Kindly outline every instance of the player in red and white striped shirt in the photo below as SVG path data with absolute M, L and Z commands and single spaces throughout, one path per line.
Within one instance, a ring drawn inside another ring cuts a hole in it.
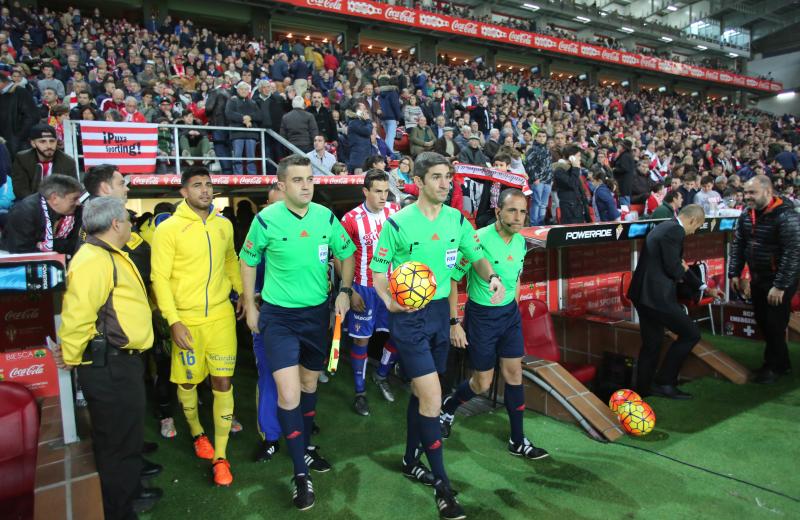
M 363 203 L 346 214 L 341 222 L 356 246 L 355 259 L 355 274 L 351 299 L 351 309 L 345 318 L 348 332 L 353 341 L 351 356 L 354 374 L 356 395 L 353 408 L 361 415 L 369 415 L 369 409 L 365 393 L 365 375 L 368 356 L 367 352 L 369 341 L 375 331 L 388 331 L 388 311 L 373 287 L 372 274 L 369 265 L 377 247 L 379 234 L 387 218 L 399 210 L 399 206 L 393 203 L 387 203 L 389 192 L 389 178 L 385 172 L 378 170 L 370 170 L 365 176 L 363 191 L 365 199 Z M 392 403 L 394 398 L 386 378 L 397 357 L 395 348 L 387 343 L 384 347 L 380 366 L 377 372 L 373 374 L 373 379 L 386 399 Z

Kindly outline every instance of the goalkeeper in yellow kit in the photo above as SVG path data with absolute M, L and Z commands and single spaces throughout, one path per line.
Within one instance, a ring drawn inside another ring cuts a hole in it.
M 237 346 L 234 309 L 229 298 L 232 289 L 241 295 L 242 283 L 233 241 L 233 230 L 231 222 L 215 213 L 213 206 L 213 186 L 208 170 L 203 167 L 191 167 L 182 174 L 181 193 L 185 200 L 179 204 L 173 216 L 159 225 L 154 234 L 152 249 L 152 280 L 159 310 L 169 324 L 173 343 L 171 381 L 178 385 L 177 393 L 192 434 L 195 453 L 200 458 L 213 460 L 213 478 L 216 485 L 231 485 L 233 479 L 226 453 L 234 406 L 231 378 L 234 372 Z M 211 379 L 213 393 L 214 441 L 213 447 L 199 421 L 196 385 L 204 380 L 208 374 Z M 243 314 L 241 298 L 235 313 Z

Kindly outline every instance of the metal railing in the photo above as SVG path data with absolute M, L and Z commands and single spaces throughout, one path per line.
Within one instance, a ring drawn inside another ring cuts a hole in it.
M 305 153 L 278 133 L 270 129 L 254 128 L 174 124 L 159 124 L 159 128 L 166 128 L 170 129 L 172 140 L 171 154 L 167 156 L 169 160 L 174 162 L 175 171 L 170 173 L 181 174 L 182 162 L 189 161 L 207 161 L 212 160 L 224 162 L 230 162 L 243 161 L 260 163 L 262 176 L 266 174 L 268 163 L 277 169 L 277 165 L 266 149 L 271 144 L 266 137 L 267 135 L 287 149 L 292 153 L 306 155 Z M 250 132 L 257 135 L 260 149 L 260 157 L 245 158 L 241 157 L 199 156 L 183 155 L 180 146 L 181 129 L 196 130 L 205 134 L 213 147 L 213 141 L 210 135 L 213 132 Z M 80 121 L 70 121 L 64 123 L 64 130 L 65 152 L 74 158 L 76 171 L 82 172 L 82 161 L 84 157 L 79 146 L 80 132 Z M 312 167 L 317 175 L 333 175 L 330 171 L 325 170 L 312 162 Z M 165 156 L 159 153 L 155 161 L 163 160 Z

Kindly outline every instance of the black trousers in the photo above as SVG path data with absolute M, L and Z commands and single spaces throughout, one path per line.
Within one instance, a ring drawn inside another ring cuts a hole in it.
M 780 373 L 790 370 L 791 366 L 786 338 L 786 332 L 791 312 L 791 300 L 797 288 L 797 283 L 785 290 L 783 299 L 780 305 L 774 306 L 768 304 L 767 297 L 770 288 L 751 284 L 751 294 L 756 322 L 766 341 L 764 356 L 764 368 Z
M 646 393 L 654 382 L 660 385 L 675 385 L 682 365 L 692 349 L 701 338 L 699 327 L 676 305 L 672 308 L 663 310 L 653 309 L 645 306 L 637 305 L 636 309 L 639 317 L 642 345 L 638 360 L 637 381 L 637 389 Z M 676 334 L 677 338 L 670 346 L 657 373 L 657 370 L 665 328 Z
M 140 477 L 142 466 L 142 453 L 145 408 L 144 367 L 142 356 L 120 353 L 116 355 L 109 355 L 106 367 L 79 366 L 78 374 L 87 403 L 92 425 L 92 437 L 95 459 L 100 479 L 106 520 L 125 520 L 137 518 L 131 503 L 140 490 Z

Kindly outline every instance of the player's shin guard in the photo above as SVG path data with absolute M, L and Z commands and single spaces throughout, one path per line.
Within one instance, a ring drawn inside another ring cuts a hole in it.
M 301 392 L 300 405 L 303 418 L 303 434 L 304 449 L 309 446 L 316 413 L 317 394 L 316 392 L 312 393 Z
M 213 406 L 215 448 L 215 452 L 214 456 L 215 460 L 219 458 L 226 458 L 226 449 L 230 433 L 234 409 L 233 385 L 226 391 L 212 390 L 214 399 Z
M 405 464 L 413 464 L 418 456 L 418 450 L 420 446 L 419 421 L 419 401 L 417 397 L 412 394 L 409 400 L 407 412 L 407 441 L 404 459 Z
M 469 378 L 460 384 L 452 396 L 444 401 L 442 407 L 443 412 L 450 415 L 454 415 L 457 408 L 462 404 L 466 403 L 477 395 L 471 388 L 469 382 Z
M 196 437 L 204 432 L 203 428 L 199 420 L 198 411 L 198 398 L 196 386 L 194 386 L 190 389 L 186 389 L 181 385 L 177 385 L 177 397 L 182 406 L 185 417 L 189 426 L 192 437 Z
M 385 379 L 396 362 L 397 356 L 397 351 L 394 346 L 387 342 L 384 346 L 377 374 L 380 378 Z
M 286 441 L 287 449 L 293 463 L 295 475 L 308 475 L 308 468 L 305 462 L 305 449 L 303 431 L 303 417 L 300 406 L 298 406 L 291 410 L 286 410 L 278 406 L 278 418 Z
M 439 417 L 427 417 L 419 414 L 420 438 L 433 474 L 437 478 L 449 485 L 449 480 L 445 472 L 443 456 L 443 444 L 441 440 L 441 433 Z
M 525 408 L 525 401 L 523 384 L 517 385 L 505 384 L 504 396 L 505 404 L 509 417 L 511 433 L 510 439 L 516 444 L 522 443 L 524 438 L 523 429 L 523 416 Z
M 357 345 L 353 343 L 350 350 L 350 354 L 353 371 L 356 395 L 365 393 L 365 379 L 366 367 L 368 359 L 368 347 Z

